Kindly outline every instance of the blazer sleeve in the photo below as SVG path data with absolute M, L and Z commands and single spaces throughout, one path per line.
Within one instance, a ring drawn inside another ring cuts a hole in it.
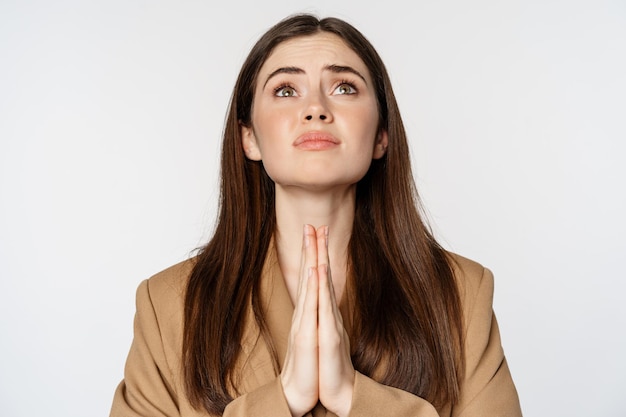
M 138 287 L 136 297 L 136 312 L 134 320 L 134 335 L 124 371 L 124 378 L 115 391 L 110 417 L 192 417 L 209 416 L 206 411 L 192 409 L 182 392 L 179 375 L 176 374 L 178 363 L 174 351 L 179 343 L 178 327 L 182 324 L 178 305 L 181 301 L 174 296 L 179 293 L 178 289 L 173 290 L 169 278 L 177 275 L 176 271 L 144 281 Z M 223 417 L 292 417 L 282 390 L 279 377 L 276 377 L 268 383 L 233 400 L 225 409 Z
M 349 415 L 349 417 L 390 416 L 399 417 L 440 417 L 436 410 L 429 402 L 424 399 L 402 390 L 381 384 L 366 376 L 356 371 L 352 405 Z
M 383 415 L 392 415 L 396 417 L 436 417 L 440 416 L 467 417 L 522 417 L 518 396 L 504 356 L 497 324 L 492 308 L 493 292 L 494 286 L 492 273 L 487 269 L 481 267 L 482 271 L 467 277 L 469 281 L 460 285 L 464 307 L 466 334 L 465 349 L 466 368 L 459 401 L 454 407 L 447 406 L 437 410 L 427 401 L 408 392 L 380 384 L 372 379 L 357 372 L 350 417 L 365 417 Z
M 250 392 L 236 398 L 228 404 L 224 412 L 223 417 L 265 417 L 269 416 L 276 417 L 292 417 L 282 387 L 279 376 L 270 382 Z
M 173 374 L 167 361 L 158 320 L 151 298 L 147 279 L 141 283 L 137 290 L 136 303 L 137 308 L 134 323 L 134 337 L 127 360 L 124 373 L 124 379 L 118 386 L 115 392 L 110 417 L 179 417 L 180 413 L 177 403 L 173 380 Z
M 501 343 L 499 329 L 492 307 L 494 288 L 494 278 L 490 270 L 482 267 L 482 275 L 476 283 L 470 278 L 465 290 L 466 294 L 465 318 L 466 326 L 465 355 L 466 362 L 465 375 L 461 390 L 460 402 L 454 406 L 451 415 L 455 417 L 521 417 L 522 413 L 517 392 L 510 373 Z

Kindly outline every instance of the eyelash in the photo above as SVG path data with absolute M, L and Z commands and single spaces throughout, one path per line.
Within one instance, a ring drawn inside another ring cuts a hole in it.
M 279 92 L 284 89 L 288 88 L 294 91 L 296 90 L 291 84 L 287 83 L 282 83 L 284 84 L 281 84 L 277 87 L 274 90 L 274 95 L 278 96 Z
M 353 92 L 344 94 L 342 95 L 350 95 L 357 94 L 358 90 L 353 82 L 346 80 L 341 80 L 336 86 L 333 90 L 334 92 L 338 88 L 345 85 L 349 87 Z M 287 83 L 283 83 L 276 87 L 273 91 L 274 95 L 279 96 L 279 92 L 284 89 L 289 88 L 295 92 L 296 90 L 291 84 Z M 290 96 L 281 96 L 284 97 L 292 97 Z
M 346 80 L 341 80 L 337 85 L 333 91 L 340 87 L 344 85 L 348 86 L 354 92 L 345 94 L 346 95 L 350 95 L 358 93 L 358 90 L 353 82 Z

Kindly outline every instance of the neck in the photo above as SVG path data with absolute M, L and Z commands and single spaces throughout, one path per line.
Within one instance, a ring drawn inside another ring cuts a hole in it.
M 304 190 L 300 188 L 292 188 L 282 187 L 276 184 L 276 225 L 275 242 L 280 266 L 292 299 L 294 301 L 299 279 L 300 262 L 302 251 L 303 225 L 310 224 L 316 228 L 325 225 L 329 226 L 329 258 L 336 295 L 339 301 L 344 286 L 347 266 L 348 246 L 351 234 L 355 212 L 356 186 L 351 186 L 346 188 L 321 191 Z

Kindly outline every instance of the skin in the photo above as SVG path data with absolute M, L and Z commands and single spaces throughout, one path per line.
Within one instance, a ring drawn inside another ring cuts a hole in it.
M 378 128 L 379 111 L 371 77 L 365 64 L 337 35 L 325 33 L 292 39 L 278 45 L 260 69 L 253 102 L 251 125 L 241 125 L 242 145 L 248 159 L 262 161 L 266 171 L 276 184 L 276 213 L 277 227 L 275 238 L 279 261 L 294 308 L 294 312 L 288 350 L 280 377 L 286 398 L 293 416 L 302 416 L 320 402 L 329 410 L 341 417 L 348 415 L 351 406 L 354 378 L 348 339 L 339 308 L 346 281 L 347 249 L 354 219 L 356 184 L 366 173 L 373 159 L 382 157 L 387 149 L 387 133 Z

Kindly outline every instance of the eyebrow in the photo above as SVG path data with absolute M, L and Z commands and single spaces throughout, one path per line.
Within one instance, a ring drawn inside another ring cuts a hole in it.
M 357 76 L 362 79 L 367 86 L 367 82 L 365 78 L 360 72 L 353 68 L 349 66 L 331 65 L 327 65 L 329 66 L 324 67 L 324 70 L 327 70 L 334 73 L 351 73 Z
M 264 84 L 264 88 L 270 80 L 270 79 L 279 74 L 303 74 L 306 72 L 302 69 L 297 67 L 281 67 L 272 72 L 267 78 Z
M 326 65 L 322 70 L 328 71 L 339 74 L 340 73 L 350 73 L 355 75 L 362 79 L 367 86 L 367 82 L 365 78 L 360 72 L 353 68 L 349 66 L 336 65 L 332 65 Z M 272 72 L 267 78 L 264 84 L 264 88 L 270 80 L 270 79 L 279 74 L 305 74 L 305 71 L 303 69 L 296 67 L 281 67 Z

